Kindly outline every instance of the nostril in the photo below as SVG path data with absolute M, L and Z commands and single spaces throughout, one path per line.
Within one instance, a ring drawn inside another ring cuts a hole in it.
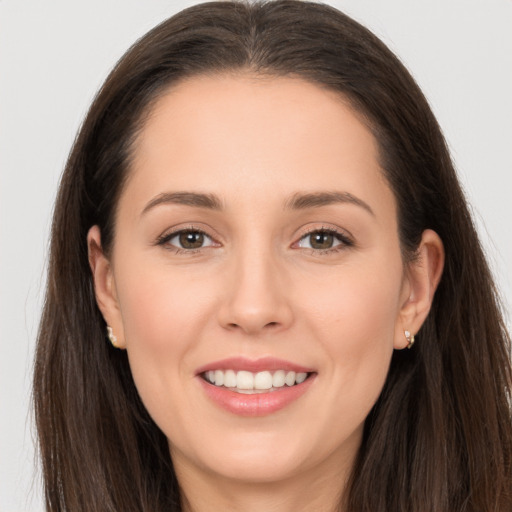
M 263 325 L 263 328 L 276 328 L 281 324 L 278 322 L 273 321 L 267 323 Z M 241 328 L 243 329 L 242 325 L 235 322 L 230 322 L 232 323 L 228 323 L 226 327 L 229 329 L 236 329 Z

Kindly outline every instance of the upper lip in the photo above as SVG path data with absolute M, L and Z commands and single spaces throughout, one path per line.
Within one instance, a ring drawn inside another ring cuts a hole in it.
M 202 366 L 196 370 L 196 374 L 199 375 L 205 372 L 215 370 L 222 370 L 247 371 L 255 373 L 263 371 L 275 371 L 279 370 L 294 371 L 297 373 L 310 373 L 314 371 L 313 369 L 282 359 L 271 357 L 266 357 L 255 359 L 249 359 L 244 357 L 238 356 L 215 361 Z

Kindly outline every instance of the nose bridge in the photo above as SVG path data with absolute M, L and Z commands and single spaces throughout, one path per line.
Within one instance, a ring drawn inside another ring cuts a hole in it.
M 284 327 L 288 326 L 291 321 L 292 315 L 286 288 L 283 277 L 283 270 L 278 256 L 269 243 L 256 236 L 251 236 L 233 252 L 230 267 L 232 273 L 229 288 L 226 294 L 221 314 L 221 323 L 228 328 L 238 328 L 249 334 L 256 334 L 264 329 Z

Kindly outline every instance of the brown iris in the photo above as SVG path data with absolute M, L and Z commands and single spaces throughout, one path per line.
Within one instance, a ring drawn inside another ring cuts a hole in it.
M 200 232 L 196 231 L 185 231 L 179 234 L 179 240 L 181 247 L 187 249 L 194 249 L 201 248 L 204 243 L 204 234 Z
M 334 240 L 333 234 L 328 232 L 316 232 L 309 235 L 310 241 L 310 246 L 315 249 L 327 249 L 332 248 Z

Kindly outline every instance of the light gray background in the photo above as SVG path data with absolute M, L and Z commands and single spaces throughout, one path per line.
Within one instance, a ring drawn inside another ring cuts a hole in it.
M 94 0 L 82 1 L 0 0 L 0 323 L 0 512 L 38 512 L 43 510 L 38 474 L 35 470 L 33 432 L 29 402 L 32 358 L 44 287 L 44 270 L 52 205 L 60 174 L 76 131 L 95 92 L 111 67 L 133 41 L 156 24 L 180 9 L 199 2 L 192 1 Z M 446 135 L 494 271 L 510 311 L 512 296 L 510 265 L 512 261 L 511 205 L 512 185 L 512 0 L 341 0 L 328 2 L 350 14 L 376 32 L 403 60 L 424 90 Z

